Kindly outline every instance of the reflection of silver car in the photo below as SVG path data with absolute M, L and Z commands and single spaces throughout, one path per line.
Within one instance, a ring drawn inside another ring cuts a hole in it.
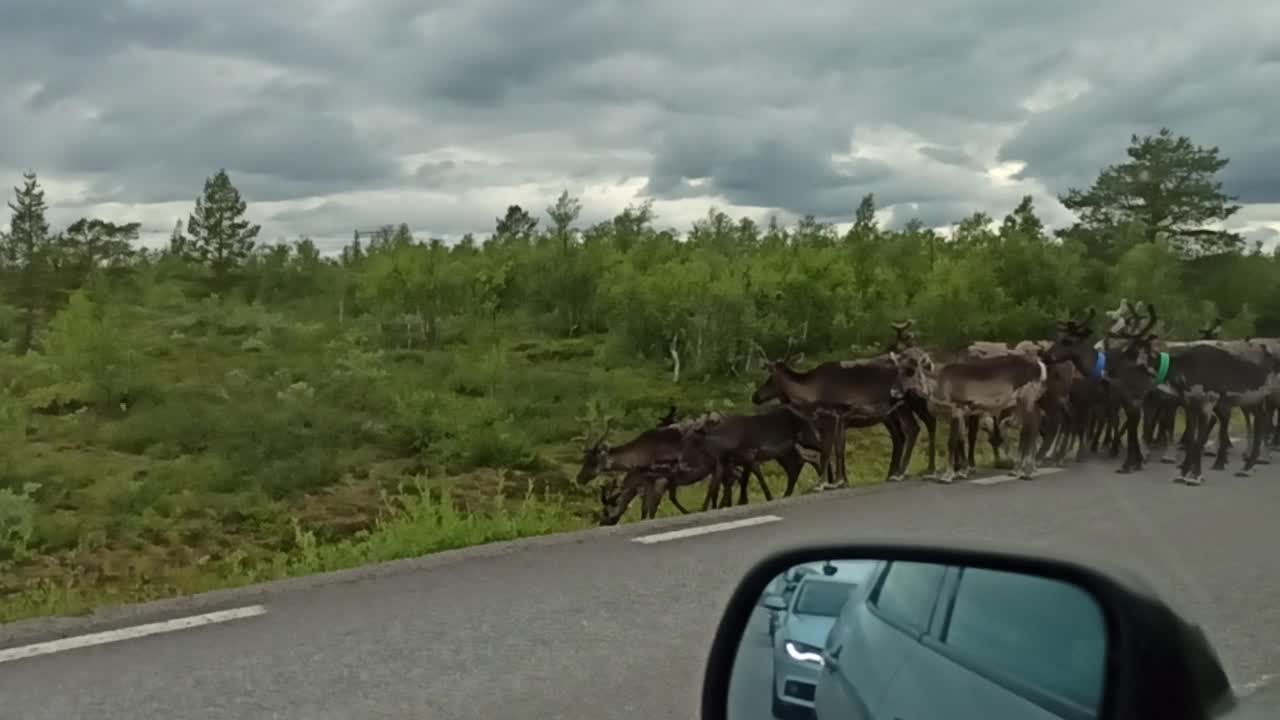
M 908 720 L 997 718 L 1047 720 L 1089 720 L 1098 716 L 1105 677 L 1107 630 L 1100 608 L 1090 594 L 1073 585 L 1041 577 L 980 569 L 908 562 L 881 562 L 840 612 L 818 654 L 821 669 L 813 704 L 817 720 L 855 720 L 865 718 L 903 718 Z
M 776 629 L 773 633 L 773 656 L 772 709 L 775 717 L 786 717 L 791 711 L 811 708 L 820 664 L 822 647 L 833 623 L 853 591 L 875 566 L 872 561 L 847 561 L 834 563 L 814 563 L 818 572 L 803 573 L 788 598 L 784 599 L 780 593 L 766 594 L 765 605 L 776 613 Z

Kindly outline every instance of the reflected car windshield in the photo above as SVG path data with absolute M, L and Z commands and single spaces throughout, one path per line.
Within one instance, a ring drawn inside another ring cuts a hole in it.
M 827 581 L 806 580 L 802 584 L 794 608 L 794 613 L 832 617 L 838 616 L 841 610 L 849 598 L 854 586 L 850 583 Z

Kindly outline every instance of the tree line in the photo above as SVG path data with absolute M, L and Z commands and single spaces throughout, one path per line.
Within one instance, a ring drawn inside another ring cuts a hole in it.
M 890 322 L 913 317 L 922 343 L 943 350 L 978 340 L 1045 338 L 1056 320 L 1088 306 L 1113 307 L 1121 297 L 1155 303 L 1169 324 L 1165 336 L 1187 336 L 1212 318 L 1224 318 L 1223 337 L 1280 336 L 1280 257 L 1219 228 L 1240 208 L 1217 179 L 1228 159 L 1167 130 L 1131 140 L 1126 158 L 1102 170 L 1091 187 L 1065 192 L 1060 199 L 1079 219 L 1070 227 L 1049 231 L 1028 196 L 998 221 L 980 211 L 960 220 L 946 237 L 915 220 L 896 230 L 877 224 L 875 195 L 863 196 L 847 232 L 808 216 L 791 225 L 733 217 L 715 208 L 685 231 L 663 226 L 649 201 L 632 205 L 605 222 L 583 226 L 581 201 L 564 192 L 542 215 L 513 204 L 495 219 L 493 232 L 448 243 L 394 224 L 357 237 L 331 257 L 310 240 L 262 243 L 250 208 L 225 171 L 216 171 L 161 249 L 138 245 L 139 225 L 86 217 L 54 230 L 38 176 L 28 172 L 14 191 L 9 229 L 0 236 L 0 565 L 17 557 L 60 558 L 31 568 L 84 567 L 92 557 L 107 565 L 122 552 L 136 564 L 157 553 L 151 571 L 237 550 L 275 552 L 293 544 L 296 517 L 336 536 L 367 528 L 398 481 L 425 472 L 461 492 L 493 492 L 494 474 L 524 476 L 565 491 L 582 451 L 571 442 L 584 417 L 608 412 L 635 427 L 652 423 L 670 403 L 723 408 L 746 397 L 743 387 L 759 381 L 759 352 L 803 351 L 810 360 L 873 354 L 888 340 Z

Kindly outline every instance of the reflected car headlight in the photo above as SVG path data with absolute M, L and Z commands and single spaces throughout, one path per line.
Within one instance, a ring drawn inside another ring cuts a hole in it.
M 785 649 L 789 657 L 797 661 L 812 663 L 820 666 L 824 665 L 821 649 L 807 644 L 788 640 L 785 644 Z

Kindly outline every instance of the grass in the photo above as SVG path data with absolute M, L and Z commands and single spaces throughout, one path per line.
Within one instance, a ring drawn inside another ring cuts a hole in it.
M 10 378 L 0 406 L 26 432 L 0 435 L 0 621 L 86 612 L 98 607 L 156 599 L 414 556 L 459 547 L 593 526 L 600 510 L 597 489 L 575 486 L 585 420 L 614 418 L 614 443 L 653 425 L 672 403 L 686 416 L 709 410 L 746 411 L 756 378 L 719 379 L 689 375 L 674 385 L 667 369 L 618 354 L 606 337 L 551 339 L 524 322 L 500 329 L 500 340 L 454 334 L 440 348 L 387 350 L 368 326 L 331 327 L 286 319 L 268 310 L 241 306 L 218 309 L 201 304 L 160 311 L 140 308 L 89 344 L 75 345 L 74 364 L 54 354 L 16 358 L 0 350 L 0 377 Z M 879 482 L 884 475 L 889 446 L 887 433 L 874 429 L 849 434 L 848 469 L 853 483 Z M 125 405 L 100 402 L 103 385 L 125 389 Z M 775 497 L 784 489 L 784 474 L 774 465 L 764 469 Z M 705 485 L 682 492 L 685 507 L 700 508 Z M 807 469 L 796 491 L 808 492 L 817 482 Z M 97 352 L 112 359 L 107 375 L 92 361 Z M 917 445 L 914 470 L 925 465 L 923 434 Z M 640 503 L 634 502 L 621 522 L 637 521 Z M 763 500 L 754 481 L 749 490 L 754 503 Z M 679 512 L 664 502 L 660 517 Z

